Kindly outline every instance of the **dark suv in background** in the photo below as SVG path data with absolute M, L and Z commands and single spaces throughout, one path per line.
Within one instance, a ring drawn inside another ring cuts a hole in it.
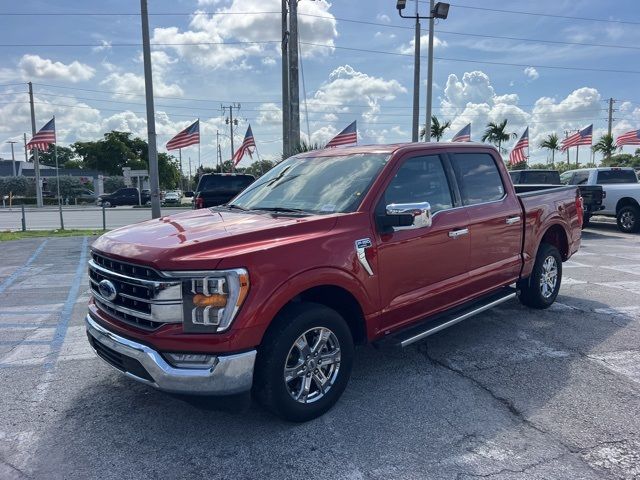
M 222 173 L 224 174 L 205 174 L 201 176 L 194 196 L 194 200 L 193 204 L 195 209 L 206 208 L 219 205 L 226 204 L 255 180 L 252 175 L 244 174 Z
M 143 190 L 140 194 L 138 188 L 121 188 L 112 193 L 98 196 L 97 205 L 103 205 L 106 207 L 114 207 L 120 205 L 147 205 L 150 201 L 150 195 L 147 190 Z

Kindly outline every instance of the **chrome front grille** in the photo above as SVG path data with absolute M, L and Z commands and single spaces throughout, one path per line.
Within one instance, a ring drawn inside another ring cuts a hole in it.
M 131 264 L 111 259 L 93 252 L 89 265 L 89 275 L 92 293 L 96 306 L 108 315 L 118 320 L 146 330 L 154 330 L 165 323 L 182 323 L 182 304 L 181 281 L 163 278 L 159 273 L 150 268 Z M 100 282 L 105 280 L 114 288 L 115 294 L 106 298 L 100 288 Z

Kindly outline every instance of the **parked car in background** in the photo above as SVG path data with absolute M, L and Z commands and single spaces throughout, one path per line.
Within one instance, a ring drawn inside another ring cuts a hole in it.
M 176 191 L 170 191 L 165 194 L 163 202 L 164 205 L 180 205 L 181 203 L 181 195 Z
M 640 184 L 633 168 L 628 167 L 599 167 L 572 170 L 565 172 L 561 176 L 562 182 L 568 185 L 589 186 L 599 185 L 603 187 L 604 197 L 601 209 L 597 214 L 616 218 L 618 227 L 621 231 L 629 233 L 640 231 Z
M 552 305 L 561 286 L 562 264 L 578 250 L 581 239 L 582 205 L 577 187 L 559 186 L 518 194 L 496 149 L 482 144 L 415 143 L 402 145 L 352 147 L 312 151 L 284 160 L 233 199 L 229 205 L 172 215 L 121 228 L 100 237 L 92 246 L 89 272 L 92 298 L 86 319 L 88 339 L 98 356 L 134 380 L 175 393 L 221 395 L 252 391 L 264 406 L 289 421 L 307 421 L 332 408 L 347 386 L 354 359 L 354 344 L 374 343 L 400 349 L 517 296 L 528 307 L 542 309 Z
M 558 186 L 562 184 L 560 173 L 556 170 L 530 169 L 522 170 L 510 171 L 510 176 L 513 182 L 518 188 L 518 192 L 524 192 L 530 190 L 537 190 L 545 185 Z M 583 221 L 583 228 L 589 224 L 591 216 L 603 209 L 603 202 L 604 194 L 602 186 L 596 185 L 578 185 L 579 190 L 583 201 L 583 208 L 584 212 Z
M 509 172 L 511 178 L 514 185 L 525 184 L 548 185 L 559 185 L 561 184 L 559 171 L 555 170 L 529 169 L 524 170 L 513 170 Z
M 104 205 L 106 208 L 126 205 L 136 206 L 134 205 L 146 205 L 150 204 L 150 195 L 145 193 L 145 191 L 139 192 L 138 188 L 130 187 L 125 188 L 121 188 L 110 194 L 99 195 L 97 202 L 99 206 Z
M 205 208 L 225 204 L 235 197 L 239 193 L 252 183 L 255 179 L 252 175 L 242 174 L 225 173 L 223 174 L 205 174 L 201 176 L 194 197 L 194 209 Z
M 94 204 L 98 201 L 98 196 L 91 190 L 87 189 L 81 189 L 74 197 L 76 203 L 81 204 Z

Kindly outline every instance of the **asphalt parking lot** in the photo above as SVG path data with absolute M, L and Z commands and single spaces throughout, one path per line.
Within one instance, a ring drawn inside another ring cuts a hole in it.
M 383 351 L 368 347 L 358 349 L 351 383 L 335 408 L 319 419 L 302 425 L 283 423 L 242 397 L 197 406 L 128 380 L 93 356 L 85 337 L 83 320 L 89 294 L 85 263 L 90 238 L 35 239 L 0 243 L 0 479 L 154 479 L 158 478 L 293 479 L 468 479 L 480 477 L 499 479 L 640 479 L 640 235 L 625 235 L 606 223 L 585 230 L 581 251 L 565 264 L 563 283 L 557 303 L 547 311 L 531 311 L 513 301 L 442 332 L 402 351 Z

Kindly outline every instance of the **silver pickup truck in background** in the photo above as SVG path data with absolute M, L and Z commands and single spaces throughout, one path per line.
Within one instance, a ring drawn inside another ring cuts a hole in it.
M 633 168 L 617 167 L 602 167 L 598 168 L 588 168 L 566 171 L 561 176 L 562 183 L 569 185 L 601 185 L 604 191 L 603 208 L 596 214 L 616 218 L 618 227 L 622 232 L 631 233 L 640 231 L 640 184 Z

